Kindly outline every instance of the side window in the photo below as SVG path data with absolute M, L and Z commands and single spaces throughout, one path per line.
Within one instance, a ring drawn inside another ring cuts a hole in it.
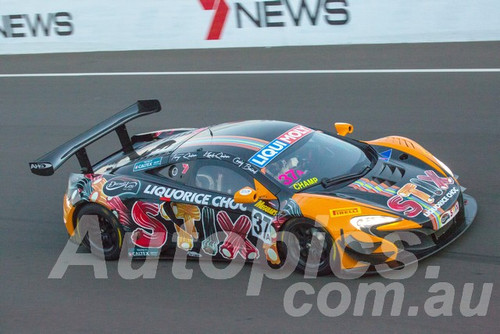
M 246 186 L 254 187 L 252 178 L 246 175 L 242 175 L 233 169 L 219 164 L 214 165 L 210 164 L 211 165 L 203 165 L 198 168 L 192 181 L 195 187 L 216 192 L 232 195 L 237 191 Z

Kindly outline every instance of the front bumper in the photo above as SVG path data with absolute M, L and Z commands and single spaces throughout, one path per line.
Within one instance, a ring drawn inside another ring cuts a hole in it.
M 478 209 L 476 200 L 471 196 L 462 193 L 463 199 L 463 210 L 457 217 L 453 223 L 451 222 L 441 229 L 430 235 L 423 235 L 416 229 L 413 234 L 419 238 L 419 242 L 414 245 L 404 245 L 401 250 L 405 250 L 397 254 L 395 261 L 388 258 L 393 254 L 386 254 L 390 256 L 384 256 L 384 253 L 369 254 L 371 255 L 353 253 L 347 245 L 342 245 L 346 255 L 356 259 L 359 263 L 354 268 L 342 269 L 346 272 L 356 274 L 362 273 L 367 274 L 372 274 L 401 269 L 436 253 L 450 244 L 463 234 L 472 224 L 476 216 Z M 378 265 L 385 264 L 382 266 Z

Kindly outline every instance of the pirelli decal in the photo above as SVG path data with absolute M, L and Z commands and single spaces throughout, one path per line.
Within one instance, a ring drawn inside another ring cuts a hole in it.
M 361 208 L 359 207 L 347 207 L 349 208 L 330 209 L 330 217 L 335 218 L 337 217 L 350 215 L 359 214 L 361 213 Z

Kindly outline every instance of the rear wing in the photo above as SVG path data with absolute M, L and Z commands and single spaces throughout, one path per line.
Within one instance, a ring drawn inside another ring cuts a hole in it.
M 90 162 L 85 148 L 94 142 L 113 131 L 116 131 L 124 152 L 129 153 L 133 151 L 133 145 L 126 128 L 125 124 L 136 118 L 158 112 L 162 109 L 159 100 L 140 100 L 132 105 L 65 143 L 34 161 L 29 163 L 31 172 L 37 175 L 46 176 L 51 175 L 72 156 L 76 155 L 82 169 L 82 173 L 93 173 L 92 165 Z

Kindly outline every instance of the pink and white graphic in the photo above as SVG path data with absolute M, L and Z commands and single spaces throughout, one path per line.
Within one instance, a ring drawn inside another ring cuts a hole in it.
M 301 125 L 297 125 L 280 136 L 277 139 L 291 145 L 293 144 L 305 136 L 314 131 L 311 129 Z
M 113 197 L 107 200 L 107 203 L 111 209 L 117 213 L 119 221 L 122 225 L 130 227 L 133 225 L 133 222 L 131 221 L 128 208 L 125 206 L 120 197 L 116 196 Z
M 396 195 L 392 196 L 387 202 L 387 206 L 393 210 L 404 213 L 408 217 L 413 218 L 417 216 L 421 213 L 430 218 L 433 223 L 433 227 L 437 230 L 443 226 L 443 221 L 448 222 L 452 218 L 448 218 L 451 214 L 444 215 L 445 219 L 440 218 L 440 214 L 444 212 L 442 206 L 459 191 L 457 187 L 453 188 L 444 195 L 440 197 L 444 191 L 449 189 L 454 182 L 453 178 L 449 177 L 440 177 L 432 170 L 426 170 L 424 175 L 418 175 L 398 190 Z
M 294 183 L 296 181 L 301 178 L 304 173 L 304 172 L 300 170 L 296 170 L 290 169 L 283 174 L 279 175 L 278 179 L 283 182 L 284 185 L 290 185 Z
M 392 196 L 387 202 L 388 207 L 395 211 L 402 212 L 408 217 L 412 218 L 417 216 L 423 211 L 422 206 L 418 203 L 412 200 L 404 200 L 404 198 L 399 195 Z
M 454 183 L 453 178 L 449 177 L 439 177 L 434 171 L 430 170 L 426 170 L 424 175 L 419 175 L 416 177 L 420 180 L 429 182 L 433 182 L 436 186 L 440 188 L 440 189 L 447 190 L 449 186 L 450 185 Z
M 160 248 L 165 244 L 167 237 L 167 231 L 164 225 L 154 217 L 159 215 L 159 204 L 148 203 L 139 201 L 133 205 L 131 213 L 132 213 L 132 218 L 136 224 L 143 228 L 138 228 L 133 231 L 131 237 L 132 242 L 137 246 L 145 248 Z
M 243 215 L 239 216 L 234 225 L 228 214 L 224 210 L 217 213 L 217 222 L 226 235 L 226 237 L 219 249 L 219 251 L 225 259 L 234 259 L 239 253 L 244 259 L 248 259 L 252 260 L 258 258 L 259 254 L 258 249 L 246 238 L 251 228 L 251 222 L 249 218 Z

